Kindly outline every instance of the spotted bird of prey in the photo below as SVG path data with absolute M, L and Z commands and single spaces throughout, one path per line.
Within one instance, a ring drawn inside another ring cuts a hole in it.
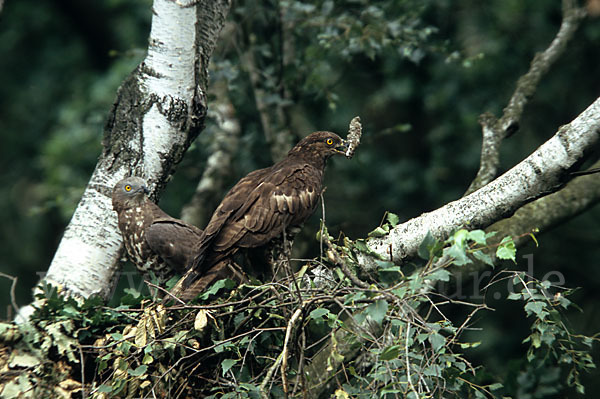
M 183 273 L 194 258 L 194 247 L 202 236 L 202 230 L 181 220 L 171 217 L 148 198 L 149 191 L 144 180 L 138 177 L 128 177 L 118 182 L 113 188 L 112 197 L 113 209 L 117 212 L 119 228 L 123 237 L 125 248 L 129 258 L 140 272 L 145 275 L 152 271 L 162 283 L 177 273 Z
M 347 142 L 332 132 L 318 131 L 309 135 L 292 148 L 284 159 L 270 167 L 254 171 L 243 178 L 229 191 L 215 211 L 194 249 L 194 258 L 187 272 L 174 287 L 171 293 L 185 301 L 192 299 L 206 287 L 206 275 L 218 276 L 218 269 L 240 249 L 261 247 L 280 237 L 285 232 L 298 229 L 315 211 L 322 191 L 323 175 L 327 160 L 334 154 L 344 154 L 348 148 Z

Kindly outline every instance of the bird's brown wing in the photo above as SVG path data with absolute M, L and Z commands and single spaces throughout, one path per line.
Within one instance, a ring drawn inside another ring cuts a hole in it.
M 250 175 L 239 183 L 237 189 L 224 198 L 207 227 L 205 234 L 210 234 L 212 226 L 219 226 L 218 230 L 213 233 L 208 251 L 205 255 L 205 259 L 216 261 L 225 256 L 237 247 L 256 247 L 264 245 L 277 236 L 281 234 L 284 228 L 301 224 L 312 214 L 318 201 L 321 181 L 320 176 L 315 176 L 315 169 L 309 165 L 302 164 L 278 169 L 266 175 L 260 180 L 252 179 Z
M 248 248 L 262 246 L 279 236 L 286 228 L 301 225 L 313 213 L 318 202 L 321 188 L 321 178 L 310 165 L 296 165 L 295 167 L 282 169 L 273 174 L 270 179 L 263 182 L 254 190 L 253 195 L 256 199 L 247 202 L 247 205 L 240 209 L 234 214 L 213 244 L 214 251 L 223 251 L 234 246 Z
M 145 238 L 147 243 L 152 250 L 157 254 L 170 266 L 177 271 L 181 272 L 185 271 L 194 254 L 193 248 L 199 240 L 202 234 L 202 230 L 194 226 L 177 219 L 168 217 L 164 218 L 156 219 L 146 230 Z
M 319 199 L 321 187 L 321 172 L 309 164 L 294 164 L 275 169 L 271 168 L 255 171 L 238 182 L 221 202 L 206 228 L 197 250 L 193 265 L 173 289 L 173 294 L 190 299 L 182 294 L 202 273 L 202 269 L 208 269 L 241 247 L 253 247 L 262 246 L 281 234 L 285 228 L 302 224 L 314 211 Z
M 203 264 L 207 254 L 207 251 L 228 221 L 232 215 L 246 206 L 249 201 L 257 200 L 255 197 L 251 198 L 256 185 L 269 174 L 271 168 L 257 170 L 252 172 L 243 178 L 229 191 L 215 211 L 206 227 L 202 236 L 195 248 L 195 257 L 189 269 L 198 269 Z

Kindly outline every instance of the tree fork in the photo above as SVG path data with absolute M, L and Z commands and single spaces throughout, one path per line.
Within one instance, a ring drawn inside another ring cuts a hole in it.
M 117 228 L 116 216 L 112 209 L 110 193 L 115 183 L 127 175 L 139 175 L 150 182 L 153 199 L 157 199 L 164 188 L 167 179 L 203 126 L 206 110 L 207 73 L 209 60 L 230 6 L 230 0 L 189 2 L 185 4 L 168 0 L 155 0 L 153 4 L 153 16 L 147 57 L 125 81 L 118 91 L 115 102 L 105 127 L 104 148 L 91 178 L 59 245 L 44 281 L 57 286 L 67 293 L 88 297 L 95 294 L 107 299 L 111 294 L 117 279 L 122 246 L 122 240 Z

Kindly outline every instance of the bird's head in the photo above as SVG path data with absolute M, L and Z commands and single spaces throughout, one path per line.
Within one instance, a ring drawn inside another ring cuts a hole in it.
M 113 189 L 112 198 L 113 208 L 116 209 L 139 205 L 147 198 L 149 191 L 144 180 L 138 177 L 128 177 L 123 179 L 116 184 Z
M 288 155 L 299 154 L 303 154 L 305 157 L 310 156 L 326 160 L 333 155 L 338 154 L 345 154 L 348 148 L 348 142 L 334 133 L 326 131 L 319 131 L 310 134 L 293 147 L 290 151 Z

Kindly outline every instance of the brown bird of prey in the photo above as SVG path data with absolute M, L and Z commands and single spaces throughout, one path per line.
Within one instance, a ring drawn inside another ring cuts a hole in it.
M 167 214 L 148 198 L 148 189 L 144 180 L 138 177 L 128 177 L 118 182 L 114 187 L 112 195 L 113 208 L 118 214 L 118 225 L 121 232 L 128 257 L 142 274 L 147 274 L 151 271 L 163 282 L 177 273 L 183 273 L 192 261 L 195 253 L 193 249 L 202 236 L 202 230 L 194 226 L 172 217 Z
M 322 182 L 326 162 L 333 154 L 344 154 L 347 149 L 347 142 L 332 132 L 320 131 L 309 135 L 292 148 L 284 159 L 270 167 L 254 171 L 243 178 L 230 190 L 217 208 L 195 247 L 195 256 L 187 272 L 172 290 L 172 294 L 183 300 L 191 300 L 207 285 L 192 284 L 201 277 L 215 273 L 215 268 L 227 261 L 241 248 L 249 248 L 262 247 L 291 230 L 296 230 L 315 212 L 322 189 Z

